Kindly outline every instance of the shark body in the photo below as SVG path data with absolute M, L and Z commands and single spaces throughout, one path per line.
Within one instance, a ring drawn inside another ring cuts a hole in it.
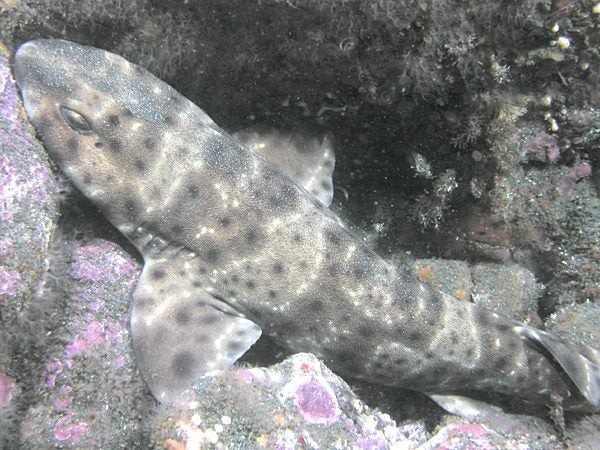
M 450 394 L 477 391 L 500 392 L 540 403 L 549 403 L 552 395 L 561 397 L 565 408 L 596 412 L 600 407 L 600 354 L 591 348 L 567 342 L 467 302 L 461 302 L 439 292 L 386 262 L 349 231 L 324 203 L 266 159 L 223 131 L 198 107 L 141 68 L 109 52 L 60 40 L 35 40 L 22 45 L 15 56 L 15 74 L 27 112 L 50 155 L 72 181 L 139 250 L 144 259 L 143 271 L 132 300 L 131 325 L 136 361 L 153 395 L 160 401 L 172 401 L 199 377 L 230 366 L 265 332 L 290 350 L 315 353 L 337 372 L 379 384 L 404 387 L 432 394 Z

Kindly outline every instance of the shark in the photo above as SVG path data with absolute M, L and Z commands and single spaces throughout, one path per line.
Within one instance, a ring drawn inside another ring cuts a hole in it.
M 14 56 L 14 73 L 25 109 L 49 155 L 72 182 L 140 252 L 145 263 L 131 302 L 130 327 L 136 363 L 153 396 L 160 402 L 174 402 L 200 378 L 232 366 L 264 333 L 292 352 L 312 352 L 342 376 L 420 391 L 439 399 L 454 396 L 476 397 L 477 392 L 499 393 L 542 405 L 558 401 L 565 409 L 593 412 L 600 410 L 600 352 L 528 326 L 467 301 L 459 301 L 419 281 L 410 271 L 394 266 L 374 252 L 329 209 L 334 156 L 327 141 L 297 150 L 296 154 L 311 153 L 317 168 L 301 175 L 286 154 L 274 157 L 253 133 L 235 137 L 225 132 L 199 107 L 141 67 L 107 51 L 57 39 L 41 39 L 23 43 Z M 282 152 L 293 143 L 280 137 Z

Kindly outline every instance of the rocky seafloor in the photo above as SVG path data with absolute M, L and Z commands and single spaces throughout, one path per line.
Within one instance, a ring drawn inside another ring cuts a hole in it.
M 337 155 L 334 208 L 382 256 L 414 270 L 415 276 L 462 300 L 475 302 L 577 342 L 600 348 L 600 203 L 599 198 L 600 130 L 598 2 L 588 1 L 463 2 L 357 1 L 169 2 L 65 1 L 4 1 L 0 14 L 0 29 L 7 48 L 0 69 L 0 448 L 360 448 L 593 448 L 600 439 L 598 416 L 566 416 L 564 427 L 543 410 L 517 410 L 490 423 L 447 415 L 423 396 L 338 378 L 310 354 L 288 355 L 267 340 L 234 369 L 198 383 L 180 408 L 161 406 L 153 400 L 136 370 L 128 329 L 129 299 L 141 268 L 138 254 L 54 170 L 19 105 L 8 58 L 19 42 L 36 37 L 60 37 L 113 50 L 149 68 L 202 106 L 221 125 L 232 131 L 252 126 L 277 127 L 301 135 L 330 135 Z

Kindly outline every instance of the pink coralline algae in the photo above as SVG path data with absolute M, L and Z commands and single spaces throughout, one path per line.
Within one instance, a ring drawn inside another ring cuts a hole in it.
M 32 301 L 41 278 L 47 269 L 48 253 L 52 233 L 56 225 L 57 211 L 56 187 L 46 154 L 42 146 L 34 137 L 33 129 L 27 125 L 20 103 L 7 55 L 0 47 L 0 235 L 0 303 L 2 310 L 4 325 L 14 323 Z
M 15 387 L 15 380 L 7 375 L 0 373 L 0 407 L 7 407 L 12 399 L 12 393 Z
M 60 441 L 70 440 L 73 442 L 79 442 L 88 429 L 88 425 L 84 422 L 71 421 L 74 414 L 72 413 L 68 413 L 60 419 L 57 422 L 54 429 L 54 435 L 56 439 Z
M 309 359 L 300 354 L 293 362 L 293 368 L 290 374 L 291 380 L 283 388 L 280 392 L 280 398 L 284 403 L 288 398 L 292 398 L 299 412 L 308 423 L 331 424 L 339 420 L 341 413 L 335 393 L 335 390 L 330 385 L 326 376 L 321 369 L 316 359 Z
M 46 364 L 46 370 L 48 374 L 46 383 L 48 388 L 52 388 L 55 386 L 56 380 L 57 375 L 62 372 L 63 368 L 62 364 L 59 360 L 54 358 Z
M 4 267 L 0 267 L 0 295 L 13 295 L 16 293 L 20 276 L 18 272 L 10 270 L 6 270 Z
M 71 274 L 75 279 L 95 282 L 103 280 L 106 281 L 116 281 L 125 275 L 130 273 L 136 269 L 135 263 L 114 252 L 110 251 L 113 246 L 108 242 L 89 244 L 77 250 Z
M 24 202 L 47 202 L 48 194 L 45 189 L 45 183 L 49 183 L 52 177 L 47 167 L 34 160 L 27 169 L 28 174 L 21 172 L 7 155 L 0 155 L 0 198 L 2 207 L 0 213 L 2 219 L 7 220 L 12 219 L 16 211 L 20 210 Z M 11 138 L 15 139 L 14 134 Z
M 300 412 L 307 421 L 313 423 L 329 423 L 337 421 L 340 417 L 340 413 L 336 399 L 331 389 L 324 385 L 318 380 L 314 378 L 300 385 L 295 392 L 296 395 L 295 402 Z
M 591 165 L 587 161 L 572 167 L 568 170 L 567 174 L 563 180 L 562 184 L 559 188 L 559 192 L 568 198 L 572 197 L 574 194 L 575 184 L 582 179 L 590 176 L 592 169 Z
M 104 341 L 104 328 L 102 324 L 96 321 L 93 321 L 87 325 L 86 329 L 83 336 L 78 336 L 69 344 L 65 347 L 65 354 L 69 357 L 75 356 L 99 345 Z
M 543 132 L 542 132 L 528 140 L 523 147 L 527 155 L 530 160 L 536 160 L 542 162 L 555 162 L 558 158 L 560 154 L 560 150 L 556 136 Z
M 135 410 L 142 400 L 131 402 L 132 397 L 138 399 L 144 387 L 143 382 L 133 369 L 133 357 L 127 327 L 127 316 L 131 289 L 137 278 L 137 265 L 119 247 L 104 241 L 93 241 L 74 249 L 70 266 L 60 268 L 66 280 L 65 289 L 71 297 L 62 304 L 65 318 L 53 332 L 60 337 L 49 346 L 45 356 L 45 382 L 36 388 L 37 406 L 29 411 L 24 420 L 26 432 L 22 438 L 27 448 L 47 448 L 61 446 L 68 448 L 118 448 L 117 442 L 123 442 L 134 432 L 139 421 L 139 412 Z

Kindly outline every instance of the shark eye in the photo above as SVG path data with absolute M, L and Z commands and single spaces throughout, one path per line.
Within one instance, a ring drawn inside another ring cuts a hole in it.
M 61 107 L 61 113 L 64 119 L 71 128 L 79 133 L 84 134 L 90 133 L 92 131 L 92 127 L 88 120 L 84 116 L 77 112 L 73 110 L 66 107 Z

